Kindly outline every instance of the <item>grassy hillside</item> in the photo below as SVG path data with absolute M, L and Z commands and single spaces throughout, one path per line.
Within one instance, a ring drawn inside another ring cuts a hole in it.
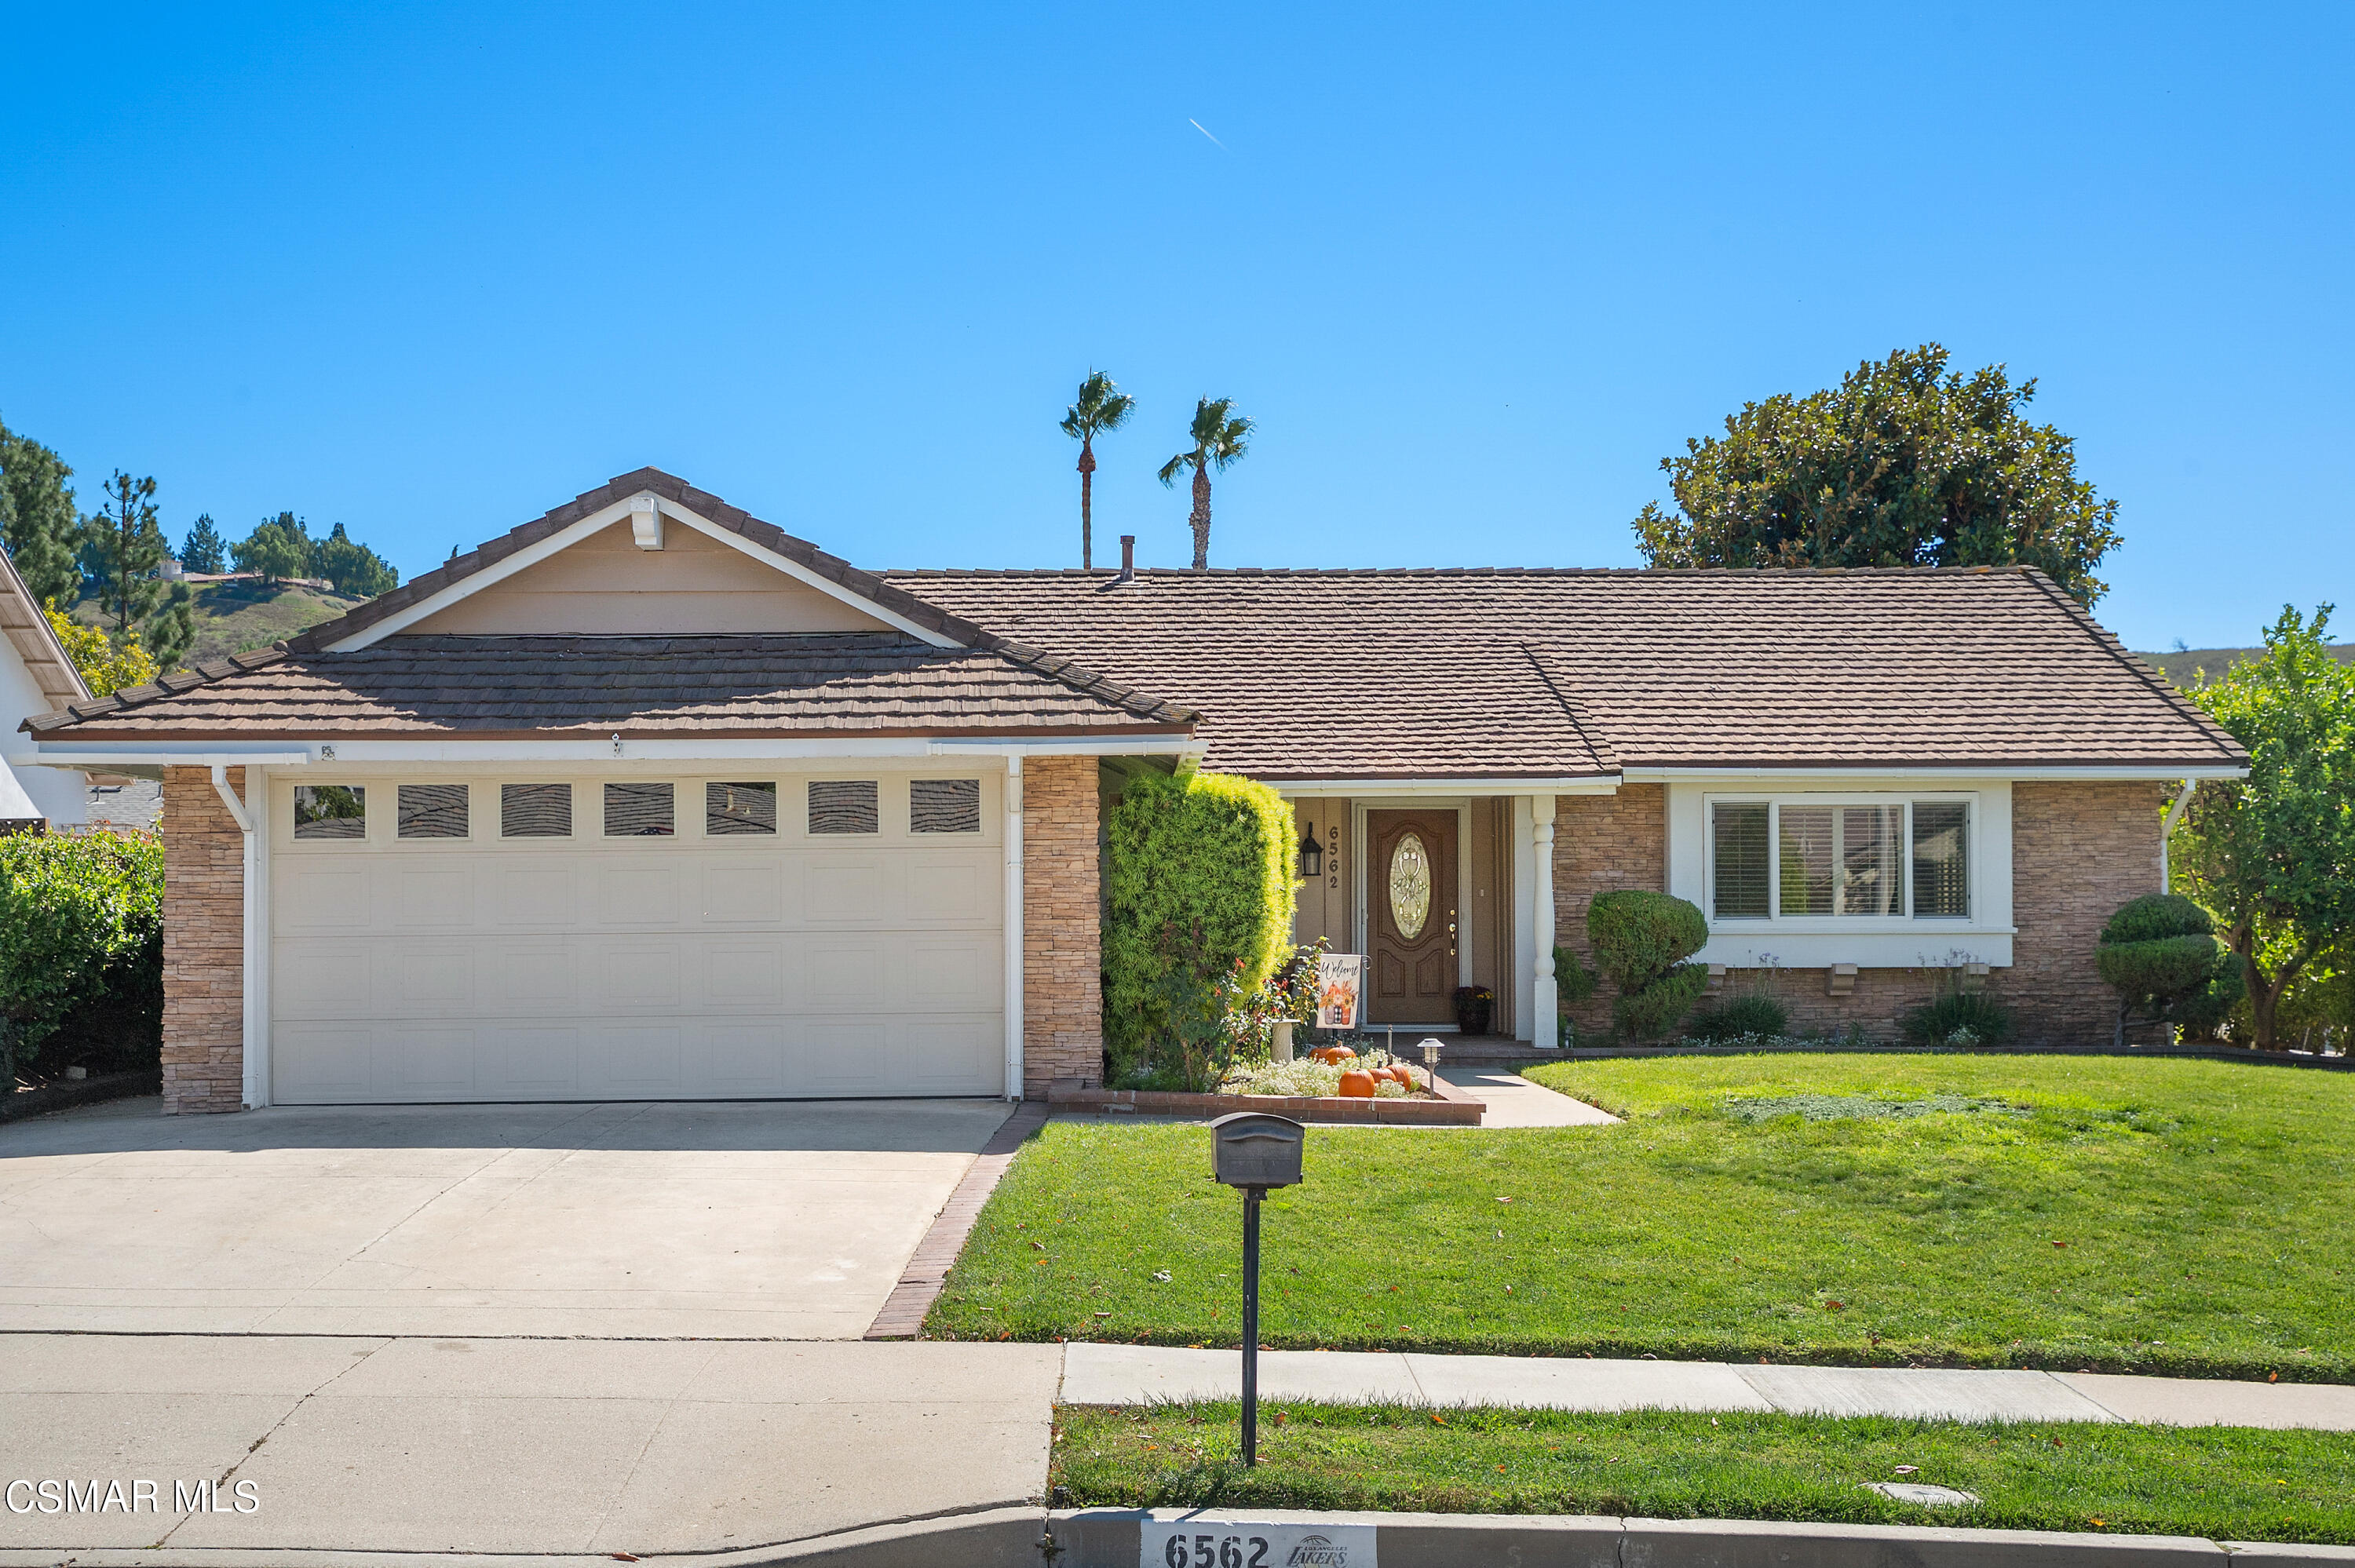
M 2199 677 L 2203 671 L 2210 682 L 2220 678 L 2235 663 L 2262 655 L 2263 647 L 2202 649 L 2164 652 L 2139 652 L 2137 656 L 2155 665 L 2180 688 L 2190 689 L 2203 683 Z M 2355 643 L 2333 644 L 2333 652 L 2343 662 L 2355 662 Z
M 266 590 L 251 580 L 197 585 L 192 598 L 197 635 L 183 662 L 192 664 L 269 645 L 345 613 L 364 600 L 296 587 Z M 73 618 L 90 624 L 108 625 L 94 599 L 85 599 L 74 607 Z

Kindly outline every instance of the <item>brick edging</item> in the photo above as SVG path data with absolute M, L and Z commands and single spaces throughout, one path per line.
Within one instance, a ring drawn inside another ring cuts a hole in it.
M 1050 1107 L 1039 1100 L 1023 1101 L 990 1138 L 957 1185 L 901 1271 L 900 1277 L 862 1338 L 870 1340 L 916 1339 L 986 1202 L 1024 1142 L 1046 1123 Z
M 1480 1126 L 1485 1104 L 1441 1079 L 1433 1087 L 1437 1098 L 1425 1100 L 1328 1097 L 1287 1097 L 1087 1088 L 1061 1082 L 1050 1087 L 1050 1101 L 1059 1108 L 1209 1118 L 1239 1111 L 1261 1111 L 1310 1123 L 1360 1125 Z

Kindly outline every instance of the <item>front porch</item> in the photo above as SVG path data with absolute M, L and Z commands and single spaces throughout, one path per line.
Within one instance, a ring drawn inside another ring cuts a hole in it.
M 1610 787 L 1592 779 L 1555 783 L 1543 793 L 1487 793 L 1446 786 L 1386 785 L 1343 792 L 1312 789 L 1284 789 L 1301 832 L 1295 941 L 1368 956 L 1363 1029 L 1378 1036 L 1394 1031 L 1406 1044 L 1432 1034 L 1450 1040 L 1447 1061 L 1494 1065 L 1550 1058 L 1559 1033 L 1554 960 L 1557 795 L 1595 793 Z M 1487 1033 L 1457 1042 L 1456 991 L 1485 987 L 1494 997 Z

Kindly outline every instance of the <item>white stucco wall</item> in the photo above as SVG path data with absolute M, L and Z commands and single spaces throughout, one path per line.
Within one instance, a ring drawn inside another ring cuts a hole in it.
M 87 779 L 80 772 L 37 767 L 13 768 L 0 761 L 0 817 L 42 816 L 57 824 L 80 825 L 87 820 Z M 25 717 L 51 710 L 52 704 L 47 699 L 14 646 L 5 637 L 0 637 L 0 751 L 31 750 L 30 738 L 17 729 Z

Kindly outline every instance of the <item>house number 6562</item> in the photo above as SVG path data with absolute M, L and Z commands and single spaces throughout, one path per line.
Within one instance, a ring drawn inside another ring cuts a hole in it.
M 1187 1536 L 1173 1535 L 1165 1546 L 1164 1556 L 1167 1568 L 1263 1568 L 1270 1543 L 1266 1537 L 1216 1536 L 1198 1533 L 1190 1538 L 1191 1552 Z

